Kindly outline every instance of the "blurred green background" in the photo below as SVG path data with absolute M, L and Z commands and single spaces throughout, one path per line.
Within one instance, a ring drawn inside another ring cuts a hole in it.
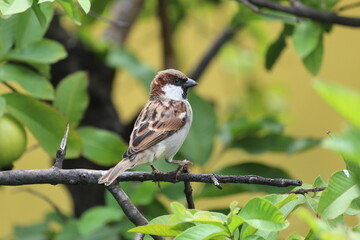
M 286 126 L 284 134 L 299 137 L 328 138 L 326 131 L 339 132 L 345 122 L 317 95 L 312 85 L 314 78 L 305 68 L 295 51 L 291 39 L 287 39 L 287 46 L 276 64 L 270 72 L 264 69 L 264 58 L 267 47 L 276 39 L 282 29 L 282 23 L 272 20 L 260 21 L 253 21 L 237 33 L 233 40 L 225 45 L 203 74 L 200 84 L 192 90 L 204 98 L 212 102 L 220 125 L 226 121 L 231 114 L 237 115 L 245 112 L 256 117 L 268 112 L 278 113 L 279 118 Z M 216 140 L 213 154 L 201 171 L 210 173 L 231 163 L 239 163 L 251 161 L 258 162 L 285 169 L 294 178 L 299 179 L 306 183 L 312 183 L 319 174 L 326 180 L 334 171 L 345 168 L 340 156 L 320 147 L 293 155 L 274 153 L 268 153 L 255 156 L 239 149 L 233 149 L 220 153 L 220 141 Z M 190 73 L 209 46 L 231 19 L 238 7 L 237 2 L 223 1 L 218 5 L 207 5 L 190 9 L 186 18 L 177 29 L 173 37 L 179 69 L 186 73 Z M 359 66 L 360 58 L 360 32 L 355 28 L 334 26 L 330 34 L 325 35 L 324 43 L 324 58 L 320 71 L 316 77 L 331 82 L 335 82 L 360 91 L 360 70 Z M 23 225 L 42 221 L 44 215 L 53 209 L 38 198 L 22 191 L 22 187 L 0 187 L 0 238 L 7 236 L 12 232 L 14 225 Z M 138 58 L 156 70 L 163 70 L 159 19 L 154 14 L 137 20 L 126 42 L 126 47 L 136 54 Z M 147 93 L 142 84 L 126 71 L 118 70 L 112 92 L 112 98 L 123 122 L 130 122 L 147 100 Z M 68 192 L 64 186 L 36 185 L 30 187 L 44 194 L 54 201 L 65 213 L 71 214 L 73 206 Z M 15 169 L 36 169 L 47 168 L 51 166 L 48 155 L 39 147 L 25 153 L 20 160 L 15 162 Z M 216 199 L 200 199 L 195 202 L 197 208 L 207 209 L 216 208 L 226 208 L 233 199 L 243 203 L 259 193 L 245 193 Z M 98 21 L 84 33 L 90 42 L 101 38 L 109 23 Z M 290 228 L 286 230 L 285 235 L 296 229 L 304 235 L 307 229 L 301 221 L 295 219 Z M 77 28 L 68 18 L 62 21 L 72 32 Z M 28 130 L 28 147 L 33 146 L 36 142 Z M 158 195 L 159 201 L 166 203 L 170 200 L 162 195 Z M 0 86 L 0 94 L 9 90 Z M 360 11 L 352 10 L 348 14 L 359 14 Z M 200 171 L 196 166 L 192 170 L 193 174 Z

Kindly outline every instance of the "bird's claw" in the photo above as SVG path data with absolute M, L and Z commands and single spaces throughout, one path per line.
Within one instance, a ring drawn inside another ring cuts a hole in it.
M 179 161 L 179 166 L 175 172 L 175 178 L 176 182 L 178 180 L 178 176 L 182 173 L 188 173 L 188 168 L 192 165 L 194 164 L 191 161 L 187 160 L 182 160 L 184 161 Z

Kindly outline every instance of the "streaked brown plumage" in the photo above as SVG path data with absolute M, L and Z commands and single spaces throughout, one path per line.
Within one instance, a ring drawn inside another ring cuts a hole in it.
M 129 148 L 123 155 L 123 160 L 99 179 L 100 184 L 110 185 L 122 172 L 141 164 L 147 163 L 151 165 L 155 160 L 164 159 L 169 162 L 180 164 L 181 161 L 174 161 L 173 158 L 181 146 L 187 135 L 191 125 L 192 119 L 192 112 L 191 107 L 186 98 L 188 88 L 198 84 L 179 71 L 173 69 L 169 69 L 159 72 L 151 83 L 150 97 L 137 119 L 130 137 Z

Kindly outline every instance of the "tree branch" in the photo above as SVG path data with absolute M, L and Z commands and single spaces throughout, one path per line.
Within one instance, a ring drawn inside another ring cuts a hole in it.
M 174 48 L 172 42 L 172 28 L 170 20 L 168 14 L 168 0 L 158 0 L 158 14 L 160 22 L 161 28 L 161 35 L 163 54 L 163 61 L 164 67 L 165 69 L 172 68 L 176 68 L 176 58 Z
M 285 16 L 269 13 L 261 11 L 257 6 L 253 4 L 248 0 L 238 0 L 248 7 L 253 11 L 258 14 L 266 17 L 275 18 L 285 21 L 297 22 L 299 21 L 298 19 Z M 294 1 L 296 0 L 291 0 Z
M 211 61 L 216 55 L 224 44 L 232 38 L 238 30 L 242 28 L 243 25 L 239 25 L 235 26 L 230 26 L 226 28 L 225 29 L 217 38 L 196 66 L 193 70 L 189 76 L 193 79 L 198 81 L 200 77 Z
M 148 221 L 141 213 L 131 201 L 127 195 L 117 183 L 107 186 L 107 190 L 111 193 L 122 209 L 127 217 L 132 222 L 137 226 L 147 225 Z M 153 236 L 152 234 L 152 238 L 156 240 L 164 240 L 164 238 L 159 236 Z
M 63 169 L 52 168 L 48 169 L 0 171 L 0 185 L 6 185 L 10 186 L 36 184 L 50 184 L 54 185 L 59 184 L 75 185 L 79 184 L 83 185 L 98 184 L 98 179 L 106 171 L 85 169 Z M 120 181 L 140 181 L 171 182 L 173 183 L 186 181 L 193 182 L 214 183 L 213 178 L 215 174 L 179 174 L 177 177 L 175 171 L 171 172 L 161 172 L 154 174 L 147 172 L 125 172 L 117 178 Z M 280 179 L 266 178 L 254 175 L 215 175 L 215 176 L 219 183 L 236 183 L 255 184 L 275 186 L 279 187 L 300 186 L 303 184 L 300 180 L 290 179 Z
M 292 194 L 292 193 L 296 194 L 300 194 L 305 195 L 306 193 L 313 192 L 315 192 L 313 193 L 323 191 L 327 188 L 325 187 L 317 187 L 313 188 L 304 188 L 298 189 L 294 191 L 289 192 L 286 194 Z
M 193 190 L 191 185 L 190 182 L 186 181 L 184 183 L 184 194 L 185 194 L 189 210 L 190 209 L 195 209 L 195 206 L 192 195 Z
M 105 33 L 105 38 L 109 39 L 113 43 L 117 45 L 122 46 L 124 43 L 130 31 L 133 24 L 136 20 L 139 15 L 145 1 L 141 0 L 126 1 L 120 0 L 116 0 L 112 6 L 111 11 L 111 16 L 108 21 L 110 24 Z M 99 18 L 102 19 L 104 18 Z
M 324 23 L 335 24 L 353 27 L 360 27 L 360 18 L 352 17 L 348 17 L 340 16 L 334 13 L 315 9 L 306 6 L 302 4 L 293 4 L 290 6 L 282 5 L 276 2 L 265 0 L 249 0 L 246 1 L 259 8 L 264 8 L 269 9 L 280 12 L 288 13 L 298 17 L 303 17 L 307 18 Z M 236 0 L 239 2 L 244 2 L 241 0 Z

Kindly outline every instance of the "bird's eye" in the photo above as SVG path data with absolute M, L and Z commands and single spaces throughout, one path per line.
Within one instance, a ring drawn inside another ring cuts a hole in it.
M 175 84 L 178 84 L 182 81 L 178 78 L 176 78 L 174 81 Z

